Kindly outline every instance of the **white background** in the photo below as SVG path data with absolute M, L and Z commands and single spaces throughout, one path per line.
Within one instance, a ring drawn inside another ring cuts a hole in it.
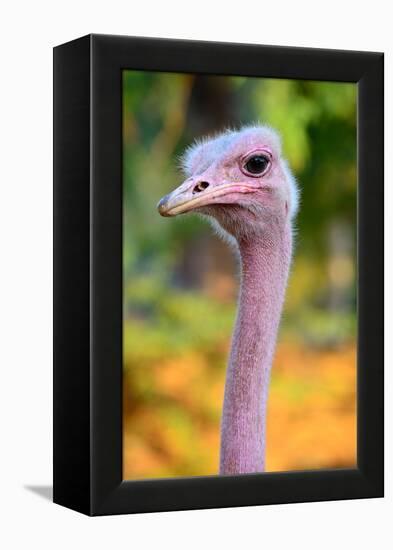
M 385 51 L 386 98 L 392 100 L 392 35 L 388 1 L 316 1 L 230 2 L 165 0 L 154 4 L 153 0 L 43 2 L 43 1 L 3 3 L 0 24 L 0 95 L 0 186 L 0 313 L 1 317 L 0 450 L 0 544 L 2 548 L 114 548 L 240 548 L 343 549 L 359 544 L 363 547 L 392 548 L 392 439 L 388 433 L 391 428 L 392 377 L 390 373 L 391 343 L 387 342 L 386 381 L 387 442 L 386 499 L 289 505 L 235 509 L 95 518 L 91 519 L 55 505 L 27 487 L 51 484 L 52 284 L 52 46 L 91 32 L 300 46 Z M 392 293 L 388 287 L 392 277 L 391 253 L 392 221 L 391 163 L 389 157 L 386 168 L 387 224 L 387 312 L 392 311 Z M 387 107 L 387 158 L 392 154 L 391 100 Z M 391 319 L 387 317 L 387 339 Z

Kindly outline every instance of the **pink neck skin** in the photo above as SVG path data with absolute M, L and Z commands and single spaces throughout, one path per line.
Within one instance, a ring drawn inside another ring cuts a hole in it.
M 284 297 L 291 257 L 292 242 L 291 229 L 287 221 L 284 228 L 279 223 L 274 227 L 269 235 L 246 242 L 239 242 L 242 270 L 238 313 L 232 341 L 232 345 L 226 379 L 221 434 L 220 474 L 235 474 L 263 472 L 265 468 L 265 438 L 266 410 L 270 373 Z

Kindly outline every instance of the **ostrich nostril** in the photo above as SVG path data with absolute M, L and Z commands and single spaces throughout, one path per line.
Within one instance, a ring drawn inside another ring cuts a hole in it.
M 205 181 L 201 181 L 194 187 L 193 192 L 194 193 L 202 192 L 203 191 L 209 187 L 209 183 Z

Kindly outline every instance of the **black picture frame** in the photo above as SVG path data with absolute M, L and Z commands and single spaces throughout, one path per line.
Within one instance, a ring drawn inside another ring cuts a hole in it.
M 383 53 L 376 53 L 98 35 L 89 35 L 54 48 L 54 502 L 89 515 L 97 515 L 378 497 L 383 496 L 383 89 Z M 358 84 L 358 263 L 357 468 L 346 469 L 130 481 L 122 480 L 122 80 L 123 69 L 353 82 Z

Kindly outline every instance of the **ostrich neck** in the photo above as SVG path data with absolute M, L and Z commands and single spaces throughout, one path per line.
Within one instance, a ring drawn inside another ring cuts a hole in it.
M 291 257 L 291 230 L 288 224 L 284 227 L 276 225 L 268 235 L 248 241 L 239 242 L 241 262 L 241 282 L 238 313 L 232 341 L 232 345 L 226 379 L 222 423 L 220 469 L 220 474 L 232 474 L 260 472 L 265 470 L 265 421 L 269 380 Z

